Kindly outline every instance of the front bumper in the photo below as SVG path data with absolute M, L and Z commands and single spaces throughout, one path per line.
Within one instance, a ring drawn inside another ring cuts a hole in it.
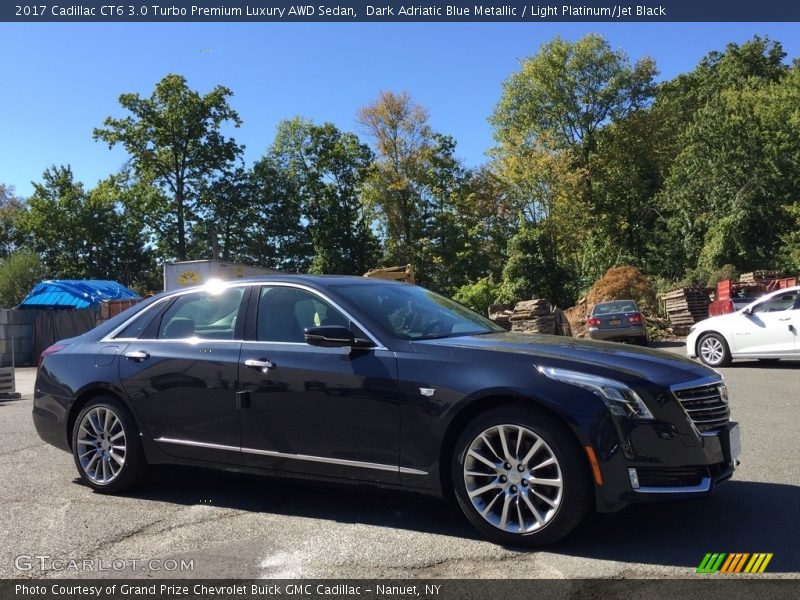
M 607 447 L 598 452 L 598 460 L 603 480 L 602 485 L 596 485 L 596 507 L 599 512 L 613 512 L 635 503 L 707 497 L 713 493 L 717 485 L 731 478 L 738 464 L 738 423 L 730 422 L 724 428 L 694 436 L 682 435 L 667 436 L 653 427 L 653 435 L 647 435 L 641 426 L 633 434 L 633 448 L 648 448 L 647 455 L 640 451 L 634 453 L 632 458 L 615 448 Z M 735 439 L 732 445 L 732 432 Z

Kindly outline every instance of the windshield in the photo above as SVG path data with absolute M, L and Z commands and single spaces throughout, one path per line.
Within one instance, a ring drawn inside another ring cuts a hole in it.
M 333 286 L 339 294 L 346 298 L 391 334 L 402 340 L 418 340 L 501 332 L 506 331 L 486 318 L 455 302 L 421 287 L 391 284 L 373 284 L 367 285 L 346 284 Z
M 592 315 L 601 315 L 614 313 L 631 312 L 636 312 L 638 309 L 633 301 L 629 300 L 622 300 L 624 301 L 619 301 L 604 303 L 600 303 L 595 305 Z

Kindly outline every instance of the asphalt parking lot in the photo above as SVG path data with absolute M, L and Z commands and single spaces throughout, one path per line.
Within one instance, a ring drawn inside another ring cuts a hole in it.
M 0 402 L 0 571 L 1 578 L 129 576 L 150 577 L 501 577 L 690 577 L 706 552 L 774 552 L 767 574 L 776 577 L 800 577 L 800 519 L 800 461 L 798 457 L 800 394 L 800 361 L 765 365 L 749 360 L 723 370 L 731 395 L 732 415 L 742 426 L 743 463 L 733 478 L 707 500 L 633 507 L 615 515 L 590 517 L 572 536 L 545 551 L 520 551 L 502 548 L 481 540 L 453 508 L 439 500 L 362 488 L 342 488 L 173 467 L 154 469 L 148 484 L 125 497 L 98 495 L 79 483 L 71 456 L 39 441 L 30 419 L 34 369 L 18 369 L 17 380 L 23 399 Z M 82 561 L 106 571 L 40 570 L 63 559 Z M 191 562 L 192 570 L 171 570 L 182 561 Z

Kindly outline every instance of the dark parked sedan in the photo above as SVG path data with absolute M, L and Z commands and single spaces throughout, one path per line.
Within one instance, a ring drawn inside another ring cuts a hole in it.
M 454 497 L 468 519 L 487 537 L 501 543 L 540 545 L 556 541 L 577 526 L 589 510 L 613 511 L 635 502 L 705 496 L 733 473 L 739 454 L 738 425 L 730 422 L 726 388 L 717 372 L 684 358 L 652 350 L 568 338 L 508 333 L 464 307 L 415 285 L 351 277 L 282 276 L 209 285 L 155 296 L 84 335 L 54 344 L 43 353 L 35 388 L 33 418 L 42 439 L 73 454 L 80 477 L 96 491 L 118 493 L 138 483 L 152 464 L 174 463 L 333 481 L 366 483 Z
M 589 338 L 597 340 L 614 341 L 628 341 L 646 346 L 648 342 L 645 320 L 636 302 L 632 300 L 616 300 L 595 304 L 587 321 Z

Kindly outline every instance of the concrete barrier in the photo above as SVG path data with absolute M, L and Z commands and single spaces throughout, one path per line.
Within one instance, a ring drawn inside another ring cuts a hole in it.
M 20 398 L 20 394 L 16 392 L 15 371 L 14 367 L 0 367 L 0 400 Z

